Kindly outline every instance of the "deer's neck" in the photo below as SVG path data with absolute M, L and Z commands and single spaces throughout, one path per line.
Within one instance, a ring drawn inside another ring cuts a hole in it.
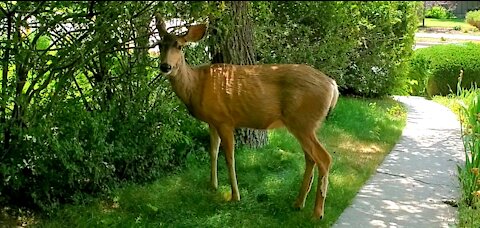
M 177 72 L 172 73 L 172 74 L 169 78 L 171 84 L 175 93 L 190 110 L 191 104 L 192 93 L 193 94 L 196 87 L 195 86 L 197 82 L 198 78 L 197 76 L 197 72 L 190 67 L 186 63 L 184 58 L 180 64 L 179 64 Z

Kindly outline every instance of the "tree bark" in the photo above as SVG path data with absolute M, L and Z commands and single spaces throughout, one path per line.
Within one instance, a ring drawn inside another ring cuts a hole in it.
M 248 1 L 229 1 L 227 4 L 229 8 L 229 12 L 221 23 L 218 19 L 213 22 L 214 26 L 210 42 L 211 46 L 210 49 L 212 56 L 212 63 L 226 63 L 242 65 L 252 65 L 256 63 L 255 52 L 253 42 L 253 37 L 252 28 L 253 24 L 249 15 L 248 14 Z M 268 143 L 268 137 L 267 130 L 259 130 L 243 128 L 243 129 L 235 129 L 235 137 L 236 145 L 245 145 L 254 148 L 262 147 Z

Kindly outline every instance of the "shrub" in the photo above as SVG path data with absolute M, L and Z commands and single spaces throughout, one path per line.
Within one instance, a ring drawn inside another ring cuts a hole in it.
M 454 18 L 454 17 L 453 13 L 446 9 L 445 7 L 437 5 L 438 6 L 434 6 L 426 11 L 425 16 L 426 18 L 445 19 Z
M 148 26 L 152 12 L 162 11 L 163 4 L 145 6 L 142 2 L 110 2 L 103 4 L 45 2 L 39 5 L 27 2 L 1 3 L 12 10 L 11 18 L 19 19 L 15 22 L 26 27 L 36 25 L 34 32 L 16 30 L 20 26 L 2 26 L 2 32 L 12 29 L 12 42 L 5 43 L 6 36 L 1 36 L 2 50 L 11 49 L 10 58 L 3 62 L 9 67 L 6 84 L 2 89 L 2 107 L 0 121 L 0 205 L 19 206 L 41 209 L 47 212 L 64 202 L 75 202 L 84 203 L 86 196 L 104 193 L 124 183 L 133 182 L 142 183 L 163 176 L 182 165 L 188 153 L 195 151 L 203 152 L 208 136 L 205 126 L 189 116 L 184 106 L 175 98 L 165 77 L 159 77 L 158 60 L 148 55 Z M 80 33 L 54 29 L 66 23 L 74 30 L 80 29 L 91 32 Z M 76 14 L 90 8 L 98 20 L 88 20 L 89 16 Z M 189 56 L 188 62 L 200 62 L 202 55 Z M 50 11 L 60 11 L 66 13 L 61 17 L 53 17 Z M 27 20 L 33 11 L 36 17 Z M 135 49 L 123 48 L 126 43 Z M 6 20 L 2 20 L 0 24 L 5 25 Z M 109 31 L 107 36 L 101 35 Z
M 471 25 L 477 27 L 475 28 L 480 29 L 480 10 L 474 10 L 476 11 L 471 11 L 467 12 L 465 17 L 465 21 Z
M 147 182 L 163 176 L 169 171 L 176 170 L 183 162 L 189 152 L 198 150 L 206 144 L 208 135 L 204 126 L 189 116 L 177 102 L 162 102 L 152 110 L 133 103 L 114 107 L 107 112 L 101 111 L 87 112 L 77 98 L 49 107 L 52 111 L 48 115 L 31 117 L 29 128 L 17 130 L 18 139 L 13 147 L 15 151 L 22 151 L 22 153 L 9 153 L 0 165 L 0 188 L 3 198 L 18 205 L 24 205 L 41 209 L 47 212 L 61 204 L 83 199 L 85 194 L 90 195 L 107 192 L 122 182 Z M 38 109 L 38 113 L 49 113 L 44 110 Z M 178 112 L 171 111 L 179 108 Z
M 428 71 L 428 65 L 429 63 L 427 58 L 419 52 L 419 48 L 414 54 L 409 64 L 410 68 L 408 71 L 408 78 L 406 81 L 407 90 L 410 95 L 422 96 L 426 96 L 426 88 L 427 80 L 429 76 Z
M 258 22 L 255 44 L 257 48 L 257 52 L 261 63 L 305 63 L 311 65 L 336 79 L 342 94 L 351 94 L 371 97 L 380 96 L 393 93 L 404 77 L 404 70 L 406 59 L 411 55 L 415 30 L 417 25 L 417 2 L 336 2 L 331 1 L 319 2 L 304 2 L 283 1 L 274 3 L 258 3 L 257 7 L 262 7 L 266 4 L 273 4 L 271 15 L 255 15 Z
M 458 80 L 461 70 L 463 70 L 463 78 L 461 86 L 468 89 L 474 83 L 480 82 L 480 62 L 477 60 L 480 55 L 480 45 L 472 43 L 465 43 L 463 44 L 458 44 L 438 45 L 417 50 L 414 55 L 410 63 L 411 69 L 409 73 L 409 79 L 417 81 L 417 85 L 412 85 L 413 95 L 426 95 L 430 96 L 437 95 L 445 95 L 452 92 L 456 93 Z

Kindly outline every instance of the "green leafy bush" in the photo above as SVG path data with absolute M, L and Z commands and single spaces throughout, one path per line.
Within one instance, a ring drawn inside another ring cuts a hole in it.
M 193 151 L 203 152 L 208 140 L 205 126 L 189 116 L 180 104 L 174 100 L 167 102 L 159 102 L 157 106 L 150 110 L 148 106 L 137 105 L 139 101 L 112 107 L 108 112 L 97 111 L 87 112 L 78 98 L 47 107 L 52 111 L 43 110 L 40 106 L 36 111 L 40 113 L 50 113 L 42 116 L 30 116 L 30 126 L 26 129 L 17 129 L 16 134 L 19 138 L 13 146 L 14 150 L 22 153 L 8 153 L 0 165 L 0 176 L 3 180 L 0 184 L 2 195 L 9 201 L 38 208 L 47 211 L 62 203 L 82 199 L 83 194 L 96 194 L 108 191 L 122 182 L 147 182 L 164 175 L 169 171 L 176 170 L 185 161 L 187 154 Z M 123 102 L 119 99 L 113 99 L 112 103 Z
M 480 82 L 480 62 L 477 60 L 480 55 L 480 45 L 472 43 L 465 43 L 463 44 L 458 44 L 438 45 L 426 48 L 416 50 L 410 64 L 409 79 L 414 80 L 418 83 L 413 86 L 412 94 L 417 95 L 426 95 L 430 96 L 437 95 L 445 95 L 456 91 L 458 79 L 463 69 L 463 80 L 461 86 L 464 88 L 470 88 L 472 84 Z
M 24 39 L 26 31 L 12 31 L 12 40 L 4 43 L 6 36 L 0 37 L 4 44 L 0 50 L 3 54 L 6 46 L 11 48 L 10 60 L 4 62 L 9 68 L 8 77 L 2 88 L 0 120 L 0 205 L 26 206 L 48 212 L 64 202 L 85 202 L 86 196 L 104 193 L 123 183 L 151 181 L 181 167 L 190 152 L 206 153 L 204 149 L 208 141 L 208 132 L 203 124 L 191 117 L 173 93 L 164 77 L 159 77 L 158 62 L 150 55 L 145 47 L 149 45 L 147 28 L 152 14 L 162 7 L 153 3 L 146 7 L 142 2 L 109 2 L 99 3 L 46 1 L 40 4 L 31 2 L 5 3 L 11 5 L 3 8 L 18 10 L 8 16 L 18 18 L 18 24 L 35 24 L 36 32 L 44 32 L 45 36 L 28 35 L 29 39 Z M 66 23 L 79 31 L 89 31 L 81 33 L 53 29 Z M 89 20 L 87 15 L 78 15 L 90 7 L 97 20 Z M 188 57 L 188 62 L 198 62 L 203 56 L 198 53 L 194 58 Z M 62 17 L 52 16 L 51 11 L 65 12 Z M 20 28 L 16 26 L 2 26 L 2 32 L 6 35 L 6 29 Z M 32 14 L 35 18 L 30 22 L 26 21 Z M 136 49 L 123 48 L 133 44 Z
M 436 5 L 438 6 L 434 6 L 426 11 L 425 16 L 427 18 L 443 19 L 447 19 L 454 18 L 454 14 L 445 8 L 445 7 Z
M 311 65 L 336 79 L 342 94 L 350 94 L 373 97 L 392 93 L 403 81 L 407 59 L 412 51 L 414 33 L 417 23 L 417 2 L 305 2 L 280 1 L 255 3 L 256 10 L 257 30 L 255 34 L 258 55 L 261 63 L 305 63 Z M 270 7 L 270 11 L 263 10 Z
M 471 25 L 476 27 L 476 28 L 480 29 L 480 10 L 476 10 L 474 11 L 470 11 L 466 13 L 465 17 L 465 21 Z

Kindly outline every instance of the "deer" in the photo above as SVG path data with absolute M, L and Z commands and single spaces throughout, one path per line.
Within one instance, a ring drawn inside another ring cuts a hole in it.
M 185 105 L 189 113 L 194 117 L 208 124 L 210 139 L 210 156 L 211 166 L 210 185 L 216 191 L 218 187 L 217 170 L 217 164 L 220 142 L 224 150 L 231 190 L 231 201 L 239 201 L 240 197 L 235 166 L 234 145 L 234 128 L 269 129 L 284 127 L 299 141 L 304 153 L 305 163 L 305 169 L 299 193 L 293 205 L 297 210 L 303 209 L 314 178 L 314 167 L 318 168 L 318 184 L 313 215 L 313 219 L 322 219 L 324 215 L 324 207 L 328 185 L 328 176 L 332 163 L 332 157 L 318 139 L 316 135 L 316 131 L 329 113 L 336 105 L 339 95 L 338 87 L 336 81 L 313 67 L 302 64 L 271 64 L 249 65 L 217 64 L 206 64 L 192 67 L 186 63 L 182 47 L 189 43 L 201 40 L 206 33 L 207 24 L 199 24 L 186 26 L 188 31 L 183 35 L 177 35 L 167 32 L 166 25 L 162 17 L 155 13 L 156 25 L 160 39 L 157 44 L 159 48 L 159 69 L 168 79 L 175 94 Z

